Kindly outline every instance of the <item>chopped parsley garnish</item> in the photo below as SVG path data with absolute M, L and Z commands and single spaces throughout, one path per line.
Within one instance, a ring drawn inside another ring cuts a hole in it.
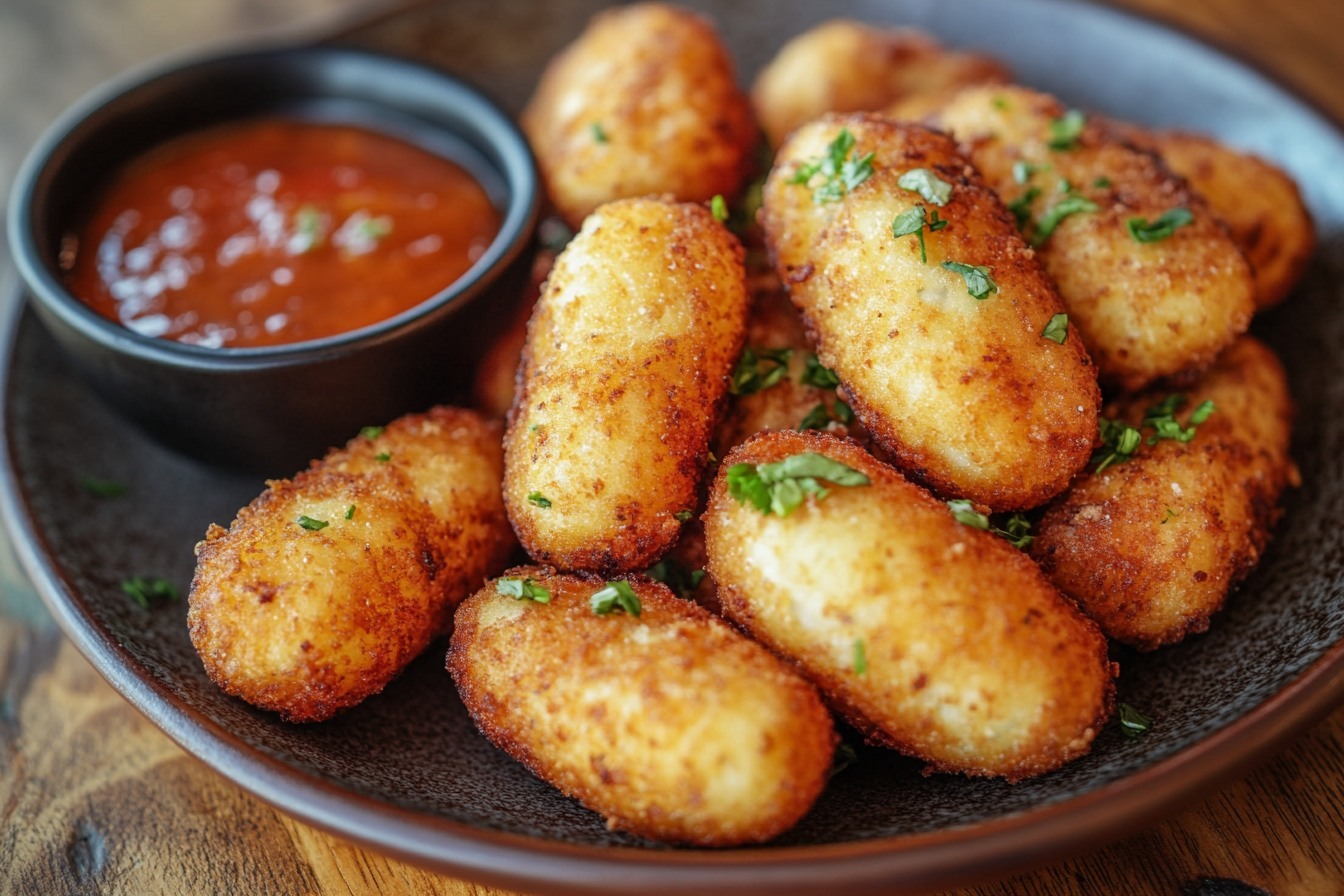
M 121 590 L 136 603 L 144 609 L 149 609 L 151 602 L 177 600 L 179 596 L 177 588 L 168 580 L 164 578 L 152 578 L 136 575 L 123 580 L 120 584 Z
M 1067 313 L 1058 313 L 1053 315 L 1043 330 L 1041 336 L 1058 344 L 1062 344 L 1066 341 L 1069 321 Z
M 965 282 L 968 293 L 978 300 L 983 300 L 992 292 L 998 292 L 998 287 L 991 277 L 992 269 L 985 266 L 969 265 L 952 261 L 944 261 L 941 266 L 945 269 L 961 275 Z
M 1188 209 L 1180 207 L 1170 209 L 1152 221 L 1137 216 L 1127 220 L 1127 227 L 1132 237 L 1140 243 L 1150 243 L 1160 241 L 1172 236 L 1177 229 L 1193 222 L 1193 215 Z
M 694 512 L 690 510 L 682 510 L 674 512 L 674 518 L 680 522 L 686 522 L 690 520 L 694 517 Z
M 1129 704 L 1121 702 L 1118 707 L 1118 719 L 1122 732 L 1128 739 L 1135 740 L 1140 738 L 1151 729 L 1153 722 Z
M 926 209 L 922 206 L 917 205 L 895 217 L 892 223 L 893 236 L 898 238 L 913 234 L 917 236 L 919 245 L 921 262 L 927 264 L 927 256 L 924 229 L 926 225 L 931 233 L 945 228 L 948 224 L 947 220 L 940 219 L 936 209 L 926 221 Z
M 1012 167 L 1012 176 L 1014 181 L 1019 184 L 1026 184 L 1034 173 L 1047 169 L 1049 166 L 1032 163 L 1025 160 L 1017 160 Z
M 968 499 L 956 499 L 945 502 L 954 517 L 961 524 L 986 531 L 1004 538 L 1016 548 L 1025 550 L 1035 538 L 1030 534 L 1031 522 L 1020 513 L 1015 513 L 1005 519 L 1002 525 L 996 525 L 988 514 L 977 511 Z
M 1160 522 L 1160 524 L 1165 524 L 1169 520 L 1179 515 L 1171 507 L 1165 507 L 1165 514 L 1163 518 Z
M 1188 427 L 1182 427 L 1174 416 L 1175 412 L 1187 403 L 1188 397 L 1182 393 L 1173 393 L 1161 402 L 1146 409 L 1141 426 L 1151 428 L 1155 431 L 1147 438 L 1147 444 L 1152 445 L 1163 439 L 1170 439 L 1186 443 L 1190 442 L 1195 436 L 1197 426 L 1205 422 L 1215 409 L 1213 400 L 1206 400 L 1194 409 L 1190 415 Z
M 376 462 L 385 463 L 391 460 L 391 453 L 385 451 L 375 455 Z
M 855 145 L 855 138 L 847 128 L 843 128 L 828 146 L 825 156 L 815 161 L 803 164 L 788 182 L 792 184 L 808 185 L 817 177 L 821 177 L 821 183 L 813 189 L 812 198 L 818 204 L 838 201 L 869 178 L 873 172 L 872 161 L 875 155 L 871 152 L 859 158 L 848 158 Z
M 804 452 L 773 463 L 762 464 L 738 463 L 727 469 L 726 478 L 730 494 L 741 503 L 750 503 L 763 513 L 786 516 L 803 503 L 809 493 L 820 500 L 830 493 L 822 484 L 822 480 L 846 487 L 867 485 L 871 481 L 865 474 L 816 452 Z
M 664 584 L 678 596 L 684 598 L 690 597 L 705 577 L 706 573 L 703 569 L 690 570 L 683 564 L 672 558 L 665 558 L 645 571 L 649 577 Z
M 548 589 L 538 584 L 532 577 L 504 577 L 496 580 L 495 589 L 498 594 L 511 597 L 518 600 L 530 600 L 536 603 L 543 604 L 550 603 L 551 595 Z
M 550 508 L 552 504 L 551 500 L 547 498 L 539 492 L 533 491 L 527 495 L 528 502 L 540 508 L 545 509 Z
M 639 599 L 627 581 L 621 580 L 607 583 L 606 587 L 594 593 L 590 599 L 590 604 L 594 613 L 598 615 L 607 615 L 617 610 L 621 610 L 634 616 L 639 617 L 642 608 Z
M 122 483 L 89 475 L 80 477 L 79 484 L 86 493 L 99 498 L 110 498 L 124 496 L 127 492 L 127 487 Z
M 296 521 L 299 526 L 310 531 L 319 531 L 329 526 L 329 522 L 304 515 L 300 515 Z
M 348 506 L 344 516 L 345 520 L 352 520 L 355 514 L 356 510 L 356 505 L 353 504 Z
M 366 217 L 360 220 L 355 229 L 355 234 L 358 239 L 366 243 L 373 243 L 389 235 L 393 228 L 393 222 L 391 217 L 385 215 L 376 217 Z
M 952 184 L 943 180 L 926 168 L 914 168 L 901 175 L 897 182 L 899 187 L 916 193 L 928 202 L 940 207 L 946 205 L 950 198 L 953 188 Z
M 765 390 L 777 384 L 787 377 L 789 362 L 794 349 L 788 347 L 771 349 L 746 347 L 732 372 L 729 387 L 730 394 L 748 395 Z
M 1031 220 L 1031 205 L 1041 194 L 1041 188 L 1034 186 L 1026 190 L 1023 194 L 1007 204 L 1007 208 L 1014 215 L 1019 231 L 1025 231 Z
M 832 421 L 847 425 L 853 422 L 854 416 L 853 412 L 849 405 L 843 401 L 837 400 L 831 405 L 824 401 L 819 403 L 806 414 L 798 427 L 799 431 L 826 429 Z
M 294 214 L 294 236 L 290 242 L 290 249 L 295 254 L 304 254 L 320 247 L 325 237 L 325 219 L 320 209 L 312 205 L 302 205 Z
M 1049 209 L 1037 222 L 1030 240 L 1031 244 L 1038 247 L 1044 243 L 1064 219 L 1074 214 L 1099 211 L 1100 206 L 1083 196 L 1070 193 Z
M 721 223 L 726 223 L 730 216 L 726 200 L 721 194 L 717 194 L 712 197 L 710 205 L 710 210 L 713 218 Z
M 868 667 L 865 644 L 862 639 L 855 639 L 853 646 L 853 666 L 855 675 L 864 675 Z
M 810 353 L 806 359 L 804 369 L 800 376 L 800 382 L 805 385 L 823 389 L 832 389 L 837 387 L 840 383 L 838 376 L 830 369 L 821 364 L 818 357 L 815 353 Z
M 360 431 L 360 435 L 370 440 L 377 439 L 385 430 L 385 426 L 365 426 Z
M 600 144 L 605 144 L 609 142 L 609 138 L 605 130 L 600 122 L 592 122 L 589 127 L 590 133 L 594 142 Z
M 1108 466 L 1130 460 L 1143 442 L 1140 431 L 1126 424 L 1103 417 L 1099 419 L 1100 438 L 1103 444 L 1093 453 L 1092 462 L 1096 463 L 1095 472 L 1099 473 Z
M 1052 150 L 1068 150 L 1074 148 L 1082 134 L 1086 123 L 1086 119 L 1083 113 L 1076 109 L 1071 109 L 1061 117 L 1051 121 L 1048 145 Z
M 1100 189 L 1107 189 L 1112 186 L 1112 182 L 1107 176 L 1098 176 L 1093 182 L 1093 187 Z

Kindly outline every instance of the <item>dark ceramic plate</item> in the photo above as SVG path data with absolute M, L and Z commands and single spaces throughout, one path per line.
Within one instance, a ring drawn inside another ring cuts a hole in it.
M 1238 62 L 1160 26 L 1090 5 L 1046 0 L 899 0 L 834 4 L 734 0 L 712 10 L 748 78 L 786 38 L 829 15 L 922 25 L 950 42 L 984 48 L 1013 63 L 1021 81 L 1058 92 L 1073 104 L 1138 121 L 1204 130 L 1278 160 L 1301 181 L 1322 233 L 1321 248 L 1299 292 L 1254 328 L 1284 356 L 1301 413 L 1294 446 L 1305 484 L 1287 496 L 1287 514 L 1260 566 L 1205 635 L 1152 656 L 1121 655 L 1120 697 L 1156 720 L 1143 740 L 1128 741 L 1113 727 L 1102 733 L 1091 755 L 1055 773 L 1018 785 L 921 775 L 915 763 L 865 748 L 797 828 L 767 847 L 714 852 L 663 848 L 607 831 L 598 818 L 540 783 L 482 740 L 463 713 L 436 646 L 379 697 L 331 723 L 295 728 L 224 696 L 206 679 L 188 641 L 181 604 L 143 610 L 120 593 L 119 582 L 130 575 L 167 576 L 184 587 L 192 570 L 192 547 L 210 521 L 225 522 L 262 487 L 258 479 L 231 475 L 166 452 L 120 421 L 80 385 L 29 313 L 14 312 L 5 339 L 3 510 L 27 567 L 65 631 L 114 687 L 180 744 L 232 780 L 295 816 L 385 852 L 483 883 L 553 892 L 864 892 L 951 887 L 1049 859 L 1123 834 L 1263 757 L 1337 704 L 1344 692 L 1344 540 L 1337 512 L 1344 498 L 1344 179 L 1344 136 L 1310 108 Z M 443 64 L 479 84 L 512 110 L 524 100 L 544 59 L 574 35 L 599 2 L 512 3 L 507 0 L 456 0 L 406 11 L 338 38 Z M 128 484 L 125 497 L 98 500 L 79 487 L 86 474 Z

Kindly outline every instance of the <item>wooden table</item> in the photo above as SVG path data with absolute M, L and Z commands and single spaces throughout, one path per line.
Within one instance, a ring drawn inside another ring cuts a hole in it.
M 290 819 L 232 785 L 184 753 L 114 693 L 61 635 L 24 580 L 5 544 L 0 544 L 0 893 L 12 894 L 114 893 L 369 894 L 492 894 L 497 892 L 424 871 L 362 850 Z M 1044 896 L 1048 894 L 1249 894 L 1248 884 L 1279 896 L 1337 896 L 1344 892 L 1344 719 L 1342 707 L 1274 759 L 1142 834 L 1027 874 L 960 892 L 964 896 Z M 368 14 L 368 3 L 354 0 L 192 0 L 1 0 L 0 5 L 0 184 L 9 184 L 18 158 L 53 114 L 105 77 L 159 53 L 222 36 Z M 1261 64 L 1344 120 L 1344 5 L 1337 0 L 1292 0 L 1269 8 L 1257 0 L 1121 0 L 1124 4 L 1185 26 Z

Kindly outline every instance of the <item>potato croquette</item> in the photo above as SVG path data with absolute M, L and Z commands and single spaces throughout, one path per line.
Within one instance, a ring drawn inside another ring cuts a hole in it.
M 937 96 L 971 84 L 1008 81 L 1009 73 L 1001 63 L 984 55 L 947 49 L 924 33 L 909 28 L 886 28 L 839 18 L 824 22 L 788 41 L 757 76 L 750 93 L 757 117 L 772 145 L 778 148 L 795 128 L 826 113 L 877 112 L 895 102 Z
M 520 120 L 533 148 L 551 200 L 562 217 L 576 230 L 597 206 L 616 199 L 666 193 L 684 201 L 707 201 L 717 194 L 733 197 L 748 177 L 758 133 L 746 95 L 738 88 L 732 63 L 711 22 L 697 14 L 666 4 L 640 3 L 600 12 L 573 43 L 549 62 Z
M 197 564 L 190 590 L 188 620 L 191 639 L 210 677 L 226 692 L 293 722 L 322 721 L 380 691 L 435 637 L 446 632 L 455 605 L 506 564 L 515 545 L 501 501 L 501 427 L 468 411 L 444 407 L 396 420 L 383 429 L 370 429 L 289 480 L 270 481 L 267 490 L 242 510 L 228 530 L 213 524 L 196 548 Z
M 1127 128 L 1123 133 L 1158 152 L 1171 169 L 1188 180 L 1193 189 L 1204 198 L 1215 215 L 1221 219 L 1250 264 L 1254 278 L 1257 309 L 1265 309 L 1282 301 L 1301 277 L 1314 251 L 1316 239 L 1313 220 L 1293 179 L 1280 168 L 1252 154 L 1238 152 L 1206 136 L 1172 131 L 1143 132 L 1137 128 Z
M 781 150 L 764 189 L 761 223 L 778 272 L 816 341 L 821 362 L 837 374 L 850 406 L 875 442 L 911 475 L 946 496 L 966 498 L 998 510 L 1030 508 L 1061 492 L 1090 456 L 1100 399 L 1095 370 L 1053 287 L 1005 209 L 948 137 L 919 126 L 868 115 L 822 118 L 799 128 Z M 846 163 L 871 156 L 871 175 L 831 201 L 824 173 L 802 178 L 817 159 L 829 159 L 846 135 L 853 139 Z
M 1153 153 L 1142 151 L 1117 136 L 1107 123 L 1068 109 L 1054 97 L 1021 87 L 1004 85 L 963 89 L 931 119 L 934 124 L 951 132 L 986 179 L 1017 216 L 1026 236 L 1034 243 L 1104 382 L 1132 392 L 1158 379 L 1202 370 L 1248 326 L 1254 307 L 1254 284 L 1247 262 L 1222 225 L 1197 195 Z
M 794 825 L 813 804 L 829 775 L 836 741 L 831 718 L 813 687 L 789 667 L 712 615 L 642 576 L 619 584 L 628 590 L 620 605 L 599 616 L 593 601 L 616 590 L 599 577 L 556 574 L 537 567 L 522 567 L 485 586 L 460 606 L 446 663 L 468 712 L 486 737 L 538 776 L 605 817 L 609 827 L 652 839 L 701 846 L 725 846 L 766 841 Z
M 725 616 L 778 654 L 796 663 L 840 714 L 873 742 L 924 760 L 929 770 L 1017 780 L 1051 770 L 1085 753 L 1112 710 L 1114 672 L 1102 633 L 1047 581 L 1030 558 L 994 534 L 959 522 L 945 505 L 848 440 L 825 433 L 777 432 L 755 435 L 728 455 L 712 488 L 705 524 L 709 566 Z M 768 514 L 734 494 L 754 472 L 763 479 L 788 482 L 790 458 L 816 454 L 860 474 L 867 483 L 835 484 L 835 474 L 804 470 L 827 494 L 810 494 L 788 515 Z
M 505 438 L 505 502 L 516 533 L 533 559 L 566 570 L 587 570 L 609 574 L 645 570 L 674 544 L 684 519 L 697 508 L 713 428 L 727 391 L 728 378 L 742 347 L 748 303 L 740 244 L 702 205 L 636 198 L 609 203 L 593 214 L 557 259 L 529 325 L 517 394 Z
M 1292 408 L 1283 369 L 1269 347 L 1243 336 L 1194 386 L 1183 392 L 1152 391 L 1126 398 L 1107 408 L 1107 416 L 1138 430 L 1143 439 L 1129 460 L 1118 459 L 1080 480 L 1043 515 L 1030 551 L 1054 583 L 1073 598 L 1114 639 L 1148 651 L 1205 630 L 1230 591 L 1258 561 L 1268 541 L 1281 492 L 1297 475 L 1288 453 Z M 1166 438 L 1151 420 L 1168 419 Z M 1213 411 L 1204 419 L 1205 401 Z M 1178 433 L 1192 432 L 1188 442 Z

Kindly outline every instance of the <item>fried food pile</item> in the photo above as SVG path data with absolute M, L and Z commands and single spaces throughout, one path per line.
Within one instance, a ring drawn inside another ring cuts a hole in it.
M 911 30 L 833 20 L 795 38 L 743 89 L 710 20 L 668 4 L 642 3 L 605 11 L 548 66 L 521 120 L 539 160 L 554 217 L 576 231 L 566 245 L 539 252 L 527 310 L 476 372 L 477 409 L 436 408 L 361 434 L 290 480 L 272 482 L 227 530 L 213 525 L 198 546 L 189 628 L 209 674 L 226 691 L 291 721 L 321 721 L 377 693 L 438 636 L 452 632 L 446 667 L 479 731 L 532 772 L 603 816 L 610 827 L 654 840 L 710 847 L 763 842 L 794 826 L 824 790 L 841 730 L 922 761 L 929 772 L 1023 780 L 1085 755 L 1113 714 L 1120 645 L 1149 651 L 1202 631 L 1262 554 L 1296 470 L 1288 452 L 1293 404 L 1279 359 L 1247 331 L 1255 312 L 1285 300 L 1313 250 L 1312 221 L 1290 177 L 1270 163 L 1205 138 L 1103 119 L 1019 84 L 999 61 L 949 48 Z M 1243 190 L 1244 170 L 1269 189 Z

